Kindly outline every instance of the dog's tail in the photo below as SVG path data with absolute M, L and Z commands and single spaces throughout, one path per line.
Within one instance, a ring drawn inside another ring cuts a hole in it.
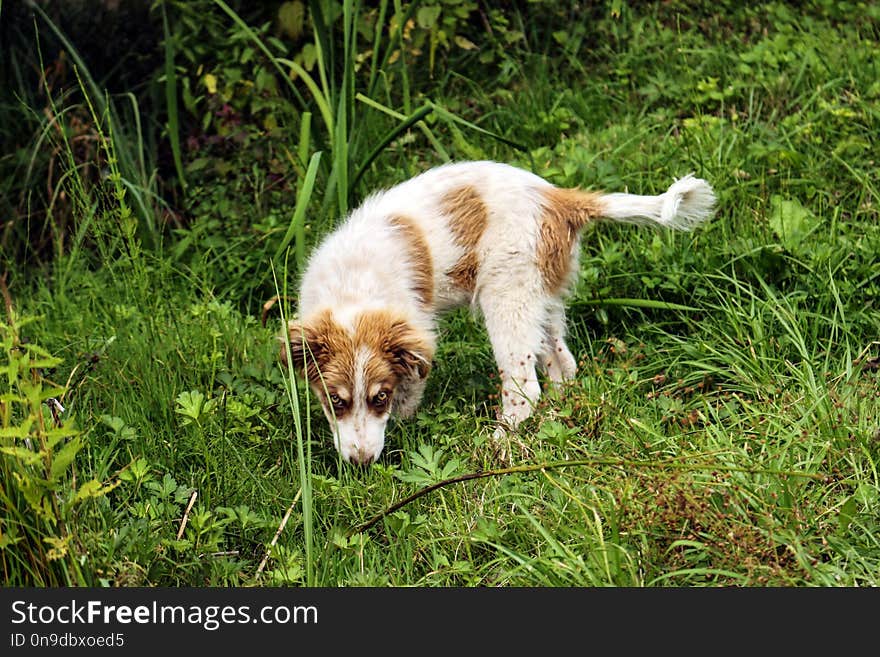
M 689 174 L 674 182 L 665 193 L 654 196 L 646 196 L 622 193 L 603 194 L 598 198 L 602 217 L 620 222 L 657 224 L 677 230 L 691 230 L 712 216 L 715 207 L 716 197 L 710 185 L 704 180 Z

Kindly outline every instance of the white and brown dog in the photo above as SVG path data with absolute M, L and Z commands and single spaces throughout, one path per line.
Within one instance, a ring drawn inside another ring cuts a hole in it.
M 332 427 L 335 445 L 345 460 L 369 465 L 381 455 L 388 415 L 412 416 L 421 400 L 435 349 L 438 313 L 466 303 L 480 309 L 502 380 L 500 433 L 527 418 L 541 393 L 536 367 L 553 383 L 574 377 L 577 365 L 564 340 L 566 331 L 563 298 L 577 274 L 581 228 L 598 219 L 654 224 L 687 231 L 711 216 L 716 198 L 707 182 L 687 175 L 658 196 L 590 192 L 557 187 L 530 172 L 500 163 L 485 161 L 443 165 L 368 198 L 315 250 L 301 279 L 298 319 L 289 321 L 281 357 L 291 354 L 294 366 L 303 370 Z

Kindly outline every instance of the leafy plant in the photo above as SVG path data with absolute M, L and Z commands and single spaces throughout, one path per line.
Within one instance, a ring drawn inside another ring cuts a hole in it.
M 412 465 L 411 469 L 395 472 L 395 476 L 402 481 L 423 485 L 429 485 L 454 476 L 462 472 L 462 464 L 457 458 L 446 458 L 446 453 L 444 449 L 435 449 L 431 445 L 419 445 L 418 450 L 408 453 Z
M 81 572 L 80 561 L 81 548 L 71 527 L 77 523 L 77 508 L 112 491 L 119 483 L 89 479 L 77 485 L 75 460 L 84 445 L 72 418 L 63 418 L 64 408 L 58 400 L 66 391 L 46 379 L 42 372 L 57 366 L 61 362 L 38 344 L 22 341 L 21 330 L 37 318 L 18 318 L 9 306 L 9 322 L 0 322 L 0 342 L 4 379 L 0 403 L 0 495 L 3 513 L 0 523 L 0 553 L 5 581 L 22 585 L 82 585 L 90 582 L 90 574 Z

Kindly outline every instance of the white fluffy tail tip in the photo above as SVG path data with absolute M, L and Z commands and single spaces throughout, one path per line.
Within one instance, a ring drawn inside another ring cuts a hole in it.
M 691 173 L 674 182 L 665 193 L 661 195 L 662 203 L 659 219 L 659 223 L 677 230 L 690 231 L 713 215 L 716 199 L 715 195 L 710 185 L 703 179 L 695 178 Z

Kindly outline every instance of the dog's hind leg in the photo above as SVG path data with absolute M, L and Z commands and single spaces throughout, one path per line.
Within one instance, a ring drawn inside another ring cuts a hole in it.
M 553 299 L 548 305 L 548 318 L 545 324 L 542 345 L 542 351 L 539 356 L 539 366 L 554 385 L 571 379 L 576 375 L 577 364 L 565 341 L 566 330 L 565 321 L 565 311 L 561 300 Z

